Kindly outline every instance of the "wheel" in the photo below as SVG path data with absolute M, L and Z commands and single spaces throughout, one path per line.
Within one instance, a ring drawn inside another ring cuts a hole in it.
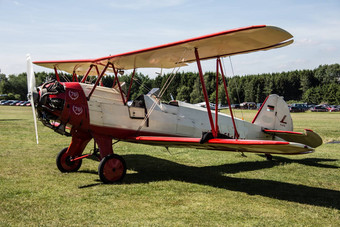
M 115 154 L 111 154 L 103 158 L 100 163 L 98 169 L 98 173 L 101 181 L 104 183 L 108 184 L 117 182 L 122 181 L 126 173 L 126 164 L 124 159 L 120 156 Z
M 266 158 L 268 161 L 272 161 L 272 157 L 273 158 L 271 154 L 265 154 Z
M 69 156 L 66 153 L 68 149 L 67 147 L 63 149 L 62 149 L 57 156 L 56 161 L 57 166 L 60 171 L 63 172 L 74 172 L 78 171 L 81 166 L 82 162 L 82 159 L 75 161 L 71 162 L 71 156 Z

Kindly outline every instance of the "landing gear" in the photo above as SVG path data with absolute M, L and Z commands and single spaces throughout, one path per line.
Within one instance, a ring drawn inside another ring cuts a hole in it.
M 98 172 L 101 182 L 108 184 L 113 183 L 121 181 L 125 176 L 127 170 L 125 160 L 120 156 L 113 153 L 112 144 L 112 137 L 105 135 L 95 134 L 91 134 L 74 130 L 72 137 L 72 141 L 69 147 L 64 149 L 60 151 L 57 157 L 56 161 L 58 169 L 62 172 L 74 172 L 78 171 L 81 166 L 83 158 L 87 158 L 91 157 L 98 160 L 101 160 L 98 168 Z M 98 150 L 95 144 L 93 154 L 89 154 L 81 155 L 88 143 L 93 137 L 99 148 Z
M 60 171 L 63 172 L 74 172 L 78 171 L 81 166 L 82 162 L 82 159 L 77 160 L 75 161 L 71 161 L 72 157 L 67 153 L 66 153 L 68 149 L 67 147 L 63 149 L 62 149 L 57 156 L 56 161 L 57 166 Z
M 121 156 L 114 154 L 110 154 L 102 159 L 99 165 L 98 169 L 98 173 L 101 181 L 104 183 L 108 184 L 122 181 L 126 173 L 126 165 L 125 161 Z
M 62 172 L 74 172 L 78 171 L 81 166 L 82 163 L 82 159 L 78 157 L 80 157 L 87 144 L 91 139 L 92 138 L 89 134 L 85 132 L 74 130 L 72 132 L 72 140 L 70 146 L 67 148 L 62 149 L 57 156 L 56 161 L 56 162 L 58 169 Z
M 265 154 L 266 158 L 268 161 L 272 161 L 273 156 L 269 154 Z

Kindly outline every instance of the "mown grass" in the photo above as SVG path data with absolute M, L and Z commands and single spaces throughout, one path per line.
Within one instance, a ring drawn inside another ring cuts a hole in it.
M 273 161 L 267 161 L 264 157 L 254 154 L 247 154 L 247 159 L 238 153 L 184 149 L 170 149 L 170 154 L 165 148 L 119 142 L 114 145 L 114 151 L 125 158 L 129 169 L 123 184 L 109 185 L 102 185 L 97 174 L 98 161 L 84 160 L 81 169 L 76 173 L 61 174 L 55 164 L 56 154 L 70 143 L 70 138 L 60 136 L 39 123 L 39 134 L 40 144 L 36 146 L 31 109 L 23 107 L 0 107 L 0 226 L 132 226 L 291 226 L 340 226 L 340 144 L 327 143 L 318 148 L 315 153 L 296 156 L 275 156 Z M 340 113 L 292 113 L 296 132 L 308 127 L 319 133 L 325 141 L 340 141 Z M 251 111 L 243 111 L 243 118 L 250 121 L 257 112 Z M 90 152 L 93 144 L 89 144 L 85 152 Z M 237 116 L 241 118 L 242 113 L 236 112 Z

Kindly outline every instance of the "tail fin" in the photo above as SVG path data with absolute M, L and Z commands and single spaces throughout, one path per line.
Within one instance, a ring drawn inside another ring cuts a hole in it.
M 283 97 L 281 97 L 275 94 L 272 94 L 267 97 L 265 101 L 262 105 L 252 122 L 254 124 L 262 126 L 264 128 L 274 130 L 293 131 L 293 124 L 292 120 L 288 106 L 284 100 L 283 101 Z

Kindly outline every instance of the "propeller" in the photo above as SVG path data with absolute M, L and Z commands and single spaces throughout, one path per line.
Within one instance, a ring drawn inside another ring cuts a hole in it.
M 39 144 L 38 137 L 37 123 L 36 119 L 36 115 L 34 99 L 34 93 L 37 94 L 37 91 L 35 77 L 33 69 L 33 66 L 30 55 L 28 53 L 27 55 L 27 84 L 28 92 L 27 96 L 29 101 L 30 101 L 32 108 L 33 115 L 34 121 L 35 130 L 36 140 L 37 144 Z

